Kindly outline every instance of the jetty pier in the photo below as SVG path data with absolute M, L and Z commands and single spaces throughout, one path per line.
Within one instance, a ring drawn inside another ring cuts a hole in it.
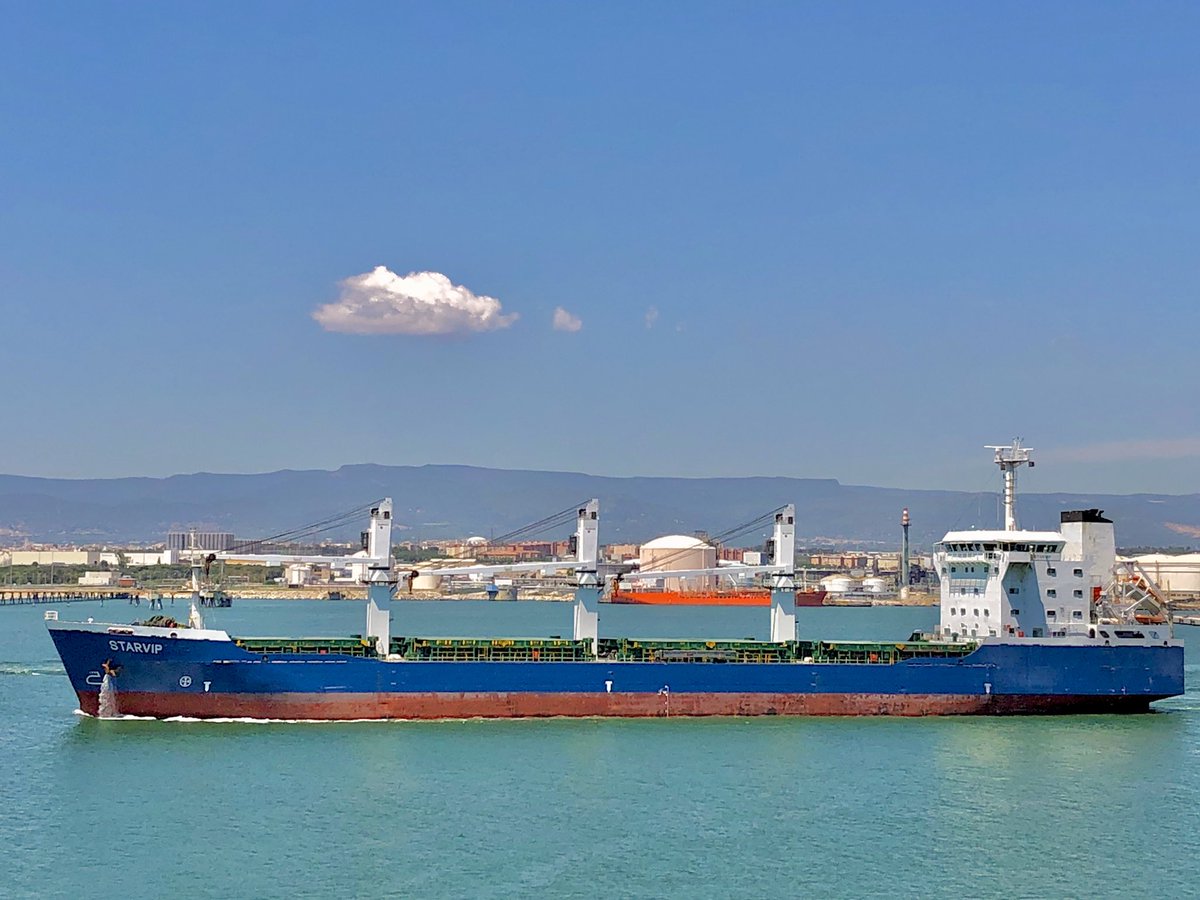
M 123 588 L 102 588 L 90 587 L 81 589 L 77 586 L 64 586 L 60 588 L 45 586 L 15 587 L 9 586 L 0 586 L 0 606 L 52 604 L 101 600 L 131 600 L 138 592 Z

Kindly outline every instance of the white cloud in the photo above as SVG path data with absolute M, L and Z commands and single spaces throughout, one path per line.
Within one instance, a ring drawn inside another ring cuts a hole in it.
M 651 305 L 646 311 L 644 318 L 645 326 L 648 329 L 653 328 L 658 320 L 659 316 L 659 311 L 656 306 Z
M 573 332 L 577 332 L 581 330 L 583 324 L 581 319 L 560 306 L 554 310 L 553 319 L 553 327 L 555 331 Z
M 492 297 L 475 294 L 464 286 L 454 285 L 447 276 L 436 272 L 414 272 L 402 277 L 381 265 L 370 272 L 350 277 L 341 282 L 341 291 L 337 301 L 319 307 L 311 316 L 327 331 L 356 334 L 444 335 L 491 331 L 507 328 L 519 317 L 516 313 L 504 314 L 500 301 Z

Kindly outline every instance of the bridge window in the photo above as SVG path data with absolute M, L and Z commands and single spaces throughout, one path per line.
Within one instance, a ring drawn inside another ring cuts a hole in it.
M 1011 587 L 1007 590 L 1010 595 L 1014 595 L 1019 594 L 1019 588 L 1015 587 Z
M 979 613 L 979 612 L 978 608 L 977 608 L 973 610 L 973 615 L 977 617 L 978 617 Z
M 985 618 L 989 616 L 990 612 L 988 608 L 985 608 L 983 612 Z
M 1056 589 L 1048 589 L 1046 593 L 1049 598 L 1055 598 L 1057 595 Z
M 1080 567 L 1073 570 L 1073 575 L 1076 577 L 1083 577 L 1083 571 Z
M 1051 577 L 1055 577 L 1057 573 L 1055 567 L 1047 567 L 1046 574 Z
M 1074 610 L 1072 614 L 1073 619 L 1081 620 L 1083 616 L 1081 610 Z
M 1013 616 L 1019 616 L 1020 614 L 1020 610 L 1016 608 L 1013 608 L 1011 612 Z
M 1057 616 L 1055 610 L 1047 610 L 1046 615 L 1047 619 L 1053 619 Z
M 1075 598 L 1080 599 L 1084 596 L 1082 590 L 1074 590 L 1073 595 Z

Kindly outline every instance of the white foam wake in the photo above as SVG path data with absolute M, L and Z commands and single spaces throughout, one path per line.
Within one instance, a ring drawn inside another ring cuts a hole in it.
M 49 676 L 65 674 L 65 670 L 61 664 L 45 663 L 34 663 L 0 662 L 0 676 Z

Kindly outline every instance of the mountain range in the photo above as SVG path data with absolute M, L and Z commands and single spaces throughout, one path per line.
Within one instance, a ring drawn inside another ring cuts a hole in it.
M 262 474 L 190 474 L 159 478 L 66 479 L 0 475 L 0 544 L 31 542 L 109 544 L 161 542 L 168 531 L 191 528 L 233 532 L 240 538 L 261 537 L 320 520 L 387 495 L 395 499 L 399 540 L 501 535 L 595 496 L 601 500 L 601 540 L 606 543 L 640 543 L 660 534 L 705 531 L 715 536 L 790 501 L 797 505 L 797 533 L 800 544 L 893 548 L 899 546 L 901 509 L 911 509 L 913 547 L 928 547 L 949 529 L 997 528 L 998 494 L 884 488 L 841 484 L 837 480 L 775 477 L 701 478 L 609 477 L 567 472 L 509 470 L 450 465 L 392 466 L 361 464 L 329 470 L 286 470 Z M 1200 542 L 1200 495 L 1030 493 L 1019 496 L 1019 518 L 1025 528 L 1056 528 L 1060 510 L 1099 507 L 1116 521 L 1120 546 L 1193 546 Z M 769 530 L 764 525 L 730 544 L 756 546 Z M 357 535 L 358 521 L 326 536 L 343 539 Z M 545 537 L 564 537 L 571 529 L 566 525 Z

